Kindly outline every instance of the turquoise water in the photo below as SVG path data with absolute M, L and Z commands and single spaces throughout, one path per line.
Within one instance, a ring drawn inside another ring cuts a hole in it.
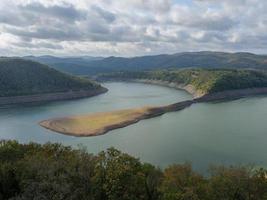
M 159 117 L 142 121 L 125 128 L 114 130 L 103 136 L 94 137 L 80 138 L 58 134 L 42 128 L 37 123 L 42 120 L 50 118 L 76 114 L 81 114 L 100 111 L 105 111 L 149 105 L 164 105 L 192 98 L 185 92 L 159 86 L 133 83 L 106 83 L 105 86 L 109 89 L 108 93 L 91 98 L 76 100 L 50 103 L 0 107 L 0 139 L 15 139 L 21 142 L 28 142 L 32 141 L 42 143 L 49 142 L 59 142 L 76 147 L 81 144 L 87 147 L 88 151 L 95 153 L 112 146 L 138 157 L 143 161 L 149 162 L 163 167 L 172 163 L 180 163 L 186 161 L 192 162 L 194 168 L 200 171 L 204 171 L 208 168 L 210 164 L 253 164 L 267 167 L 267 160 L 266 156 L 267 148 L 267 97 L 261 97 L 247 98 L 229 102 L 219 103 L 206 103 L 196 104 L 184 110 L 177 112 L 169 113 Z

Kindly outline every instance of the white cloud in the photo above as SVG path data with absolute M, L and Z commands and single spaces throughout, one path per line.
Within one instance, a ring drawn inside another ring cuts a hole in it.
M 5 55 L 44 54 L 69 55 L 113 55 L 130 56 L 146 54 L 171 53 L 183 51 L 213 50 L 240 51 L 253 51 L 257 53 L 266 53 L 267 33 L 267 1 L 257 0 L 194 0 L 190 1 L 180 0 L 126 0 L 122 1 L 108 0 L 1 0 L 0 5 L 0 54 Z

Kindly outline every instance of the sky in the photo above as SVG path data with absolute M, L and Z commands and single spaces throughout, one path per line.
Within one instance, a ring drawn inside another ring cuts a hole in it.
M 267 1 L 263 0 L 0 0 L 0 56 L 50 55 L 61 56 L 128 56 L 126 57 L 145 55 L 166 54 L 188 51 L 225 51 L 232 52 L 243 51 L 261 54 L 267 54 Z

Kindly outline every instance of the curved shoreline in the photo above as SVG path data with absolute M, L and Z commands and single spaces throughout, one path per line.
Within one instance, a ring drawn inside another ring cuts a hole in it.
M 111 112 L 96 113 L 88 115 L 73 116 L 54 119 L 50 119 L 46 120 L 40 122 L 39 125 L 45 128 L 62 134 L 80 137 L 85 137 L 102 135 L 112 130 L 125 127 L 138 122 L 142 120 L 156 117 L 164 114 L 168 112 L 178 111 L 190 106 L 196 103 L 209 102 L 228 101 L 250 96 L 261 95 L 267 95 L 267 87 L 261 88 L 252 88 L 226 91 L 208 94 L 204 94 L 200 95 L 191 88 L 189 89 L 185 86 L 177 85 L 166 82 L 143 80 L 129 80 L 132 82 L 146 83 L 153 84 L 175 88 L 181 90 L 185 90 L 193 95 L 194 99 L 175 103 L 166 106 L 148 107 L 131 109 L 111 111 Z
M 104 80 L 100 80 L 104 82 L 107 81 L 116 81 L 129 82 L 140 83 L 156 85 L 172 88 L 185 91 L 192 95 L 194 100 L 198 102 L 222 101 L 234 100 L 235 99 L 241 98 L 258 95 L 267 95 L 267 87 L 255 88 L 237 89 L 231 90 L 227 90 L 220 92 L 213 93 L 207 94 L 204 93 L 195 89 L 192 85 L 185 85 L 179 84 L 172 82 L 158 80 L 144 79 L 108 79 Z
M 103 82 L 110 81 L 114 81 L 131 82 L 138 83 L 149 84 L 162 86 L 170 88 L 175 88 L 173 89 L 181 90 L 185 91 L 190 94 L 195 98 L 197 98 L 202 96 L 205 94 L 200 91 L 195 90 L 193 86 L 191 85 L 187 85 L 179 84 L 172 82 L 164 81 L 160 80 L 142 79 L 118 79 L 114 78 L 116 79 L 101 79 L 97 81 L 101 81 Z
M 0 97 L 0 106 L 5 105 L 17 104 L 24 103 L 46 102 L 52 101 L 56 101 L 67 100 L 83 98 L 90 97 L 94 96 L 99 95 L 108 91 L 109 90 L 101 86 L 101 88 L 93 90 L 69 91 L 67 92 L 45 93 L 46 94 L 27 95 L 20 96 L 4 97 Z
M 142 79 L 134 79 L 130 81 L 132 81 L 138 83 L 150 84 L 162 86 L 172 88 L 179 90 L 181 90 L 185 91 L 190 94 L 195 98 L 197 98 L 203 95 L 205 95 L 199 91 L 195 90 L 193 86 L 191 85 L 184 85 L 171 82 L 158 80 Z M 127 81 L 126 79 L 125 81 Z

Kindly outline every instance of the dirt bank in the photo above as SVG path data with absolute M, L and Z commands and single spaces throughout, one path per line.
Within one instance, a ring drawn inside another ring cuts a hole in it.
M 250 96 L 261 95 L 266 95 L 267 93 L 267 87 L 257 88 L 250 88 L 242 89 L 228 90 L 214 93 L 206 94 L 201 91 L 197 90 L 191 85 L 184 85 L 171 82 L 158 80 L 144 79 L 109 79 L 100 81 L 117 81 L 134 82 L 141 83 L 158 85 L 177 89 L 186 91 L 191 94 L 196 101 L 199 102 L 219 101 L 224 100 L 224 101 L 236 99 Z
M 241 98 L 252 96 L 263 95 L 267 95 L 267 87 L 262 87 L 264 88 L 249 88 L 245 89 L 231 90 L 214 93 L 204 95 L 200 97 L 195 99 L 196 102 L 202 102 L 221 101 L 228 101 Z
M 28 95 L 22 96 L 2 97 L 0 97 L 0 105 L 5 105 L 14 104 L 25 103 L 44 102 L 52 101 L 65 100 L 75 99 L 89 97 L 97 95 L 104 93 L 108 91 L 106 88 L 101 87 L 101 88 L 94 90 L 71 91 L 67 92 L 48 93 L 46 94 Z
M 173 88 L 180 90 L 183 90 L 189 93 L 195 98 L 197 98 L 204 95 L 201 91 L 194 90 L 196 89 L 191 85 L 178 84 L 173 82 L 163 81 L 159 80 L 145 79 L 126 79 L 118 78 L 120 79 L 114 78 L 109 78 L 107 79 L 97 79 L 97 81 L 101 81 L 105 82 L 106 81 L 116 81 L 131 82 L 140 83 L 149 84 L 158 85 L 166 87 Z

